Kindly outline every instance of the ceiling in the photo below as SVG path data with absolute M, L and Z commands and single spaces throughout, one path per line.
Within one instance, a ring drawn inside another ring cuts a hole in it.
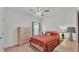
M 65 12 L 65 11 L 75 9 L 74 7 L 70 8 L 72 7 L 38 7 L 41 8 L 41 13 L 45 14 L 43 16 L 49 15 L 51 12 L 53 14 Z M 22 13 L 26 15 L 33 16 L 35 16 L 37 12 L 37 7 L 8 7 L 6 8 L 17 12 L 18 12 Z M 45 10 L 49 10 L 49 12 L 44 12 Z

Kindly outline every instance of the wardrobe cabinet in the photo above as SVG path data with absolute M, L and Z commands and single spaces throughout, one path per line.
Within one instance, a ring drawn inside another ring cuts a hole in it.
M 30 28 L 18 27 L 18 45 L 20 45 L 27 44 L 29 42 L 30 36 Z

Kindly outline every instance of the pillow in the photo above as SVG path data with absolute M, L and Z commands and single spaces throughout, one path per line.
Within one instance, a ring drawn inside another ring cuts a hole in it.
M 57 32 L 46 32 L 45 35 L 56 36 L 60 34 Z
M 60 34 L 56 32 L 52 32 L 51 34 L 52 36 L 56 36 Z
M 50 36 L 52 35 L 49 33 L 44 34 Z
M 47 35 L 51 36 L 51 33 L 50 32 L 46 32 L 45 35 Z

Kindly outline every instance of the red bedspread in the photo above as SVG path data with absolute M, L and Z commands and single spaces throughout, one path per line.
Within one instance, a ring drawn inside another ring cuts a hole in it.
M 34 44 L 38 44 L 39 46 L 43 48 L 43 51 L 51 51 L 58 45 L 59 41 L 59 36 L 51 36 L 47 35 L 44 35 L 40 36 L 32 36 L 30 42 L 30 43 L 33 42 Z M 38 49 L 39 49 L 39 48 L 38 47 Z

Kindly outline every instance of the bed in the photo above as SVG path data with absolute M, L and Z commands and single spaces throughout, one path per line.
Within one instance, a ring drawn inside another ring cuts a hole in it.
M 46 32 L 45 35 L 33 36 L 31 37 L 30 41 L 30 45 L 31 45 L 39 50 L 39 51 L 44 52 L 48 52 L 53 51 L 53 50 L 59 43 L 59 39 L 60 37 L 58 33 L 56 32 Z M 50 34 L 50 35 L 49 36 L 49 34 Z

